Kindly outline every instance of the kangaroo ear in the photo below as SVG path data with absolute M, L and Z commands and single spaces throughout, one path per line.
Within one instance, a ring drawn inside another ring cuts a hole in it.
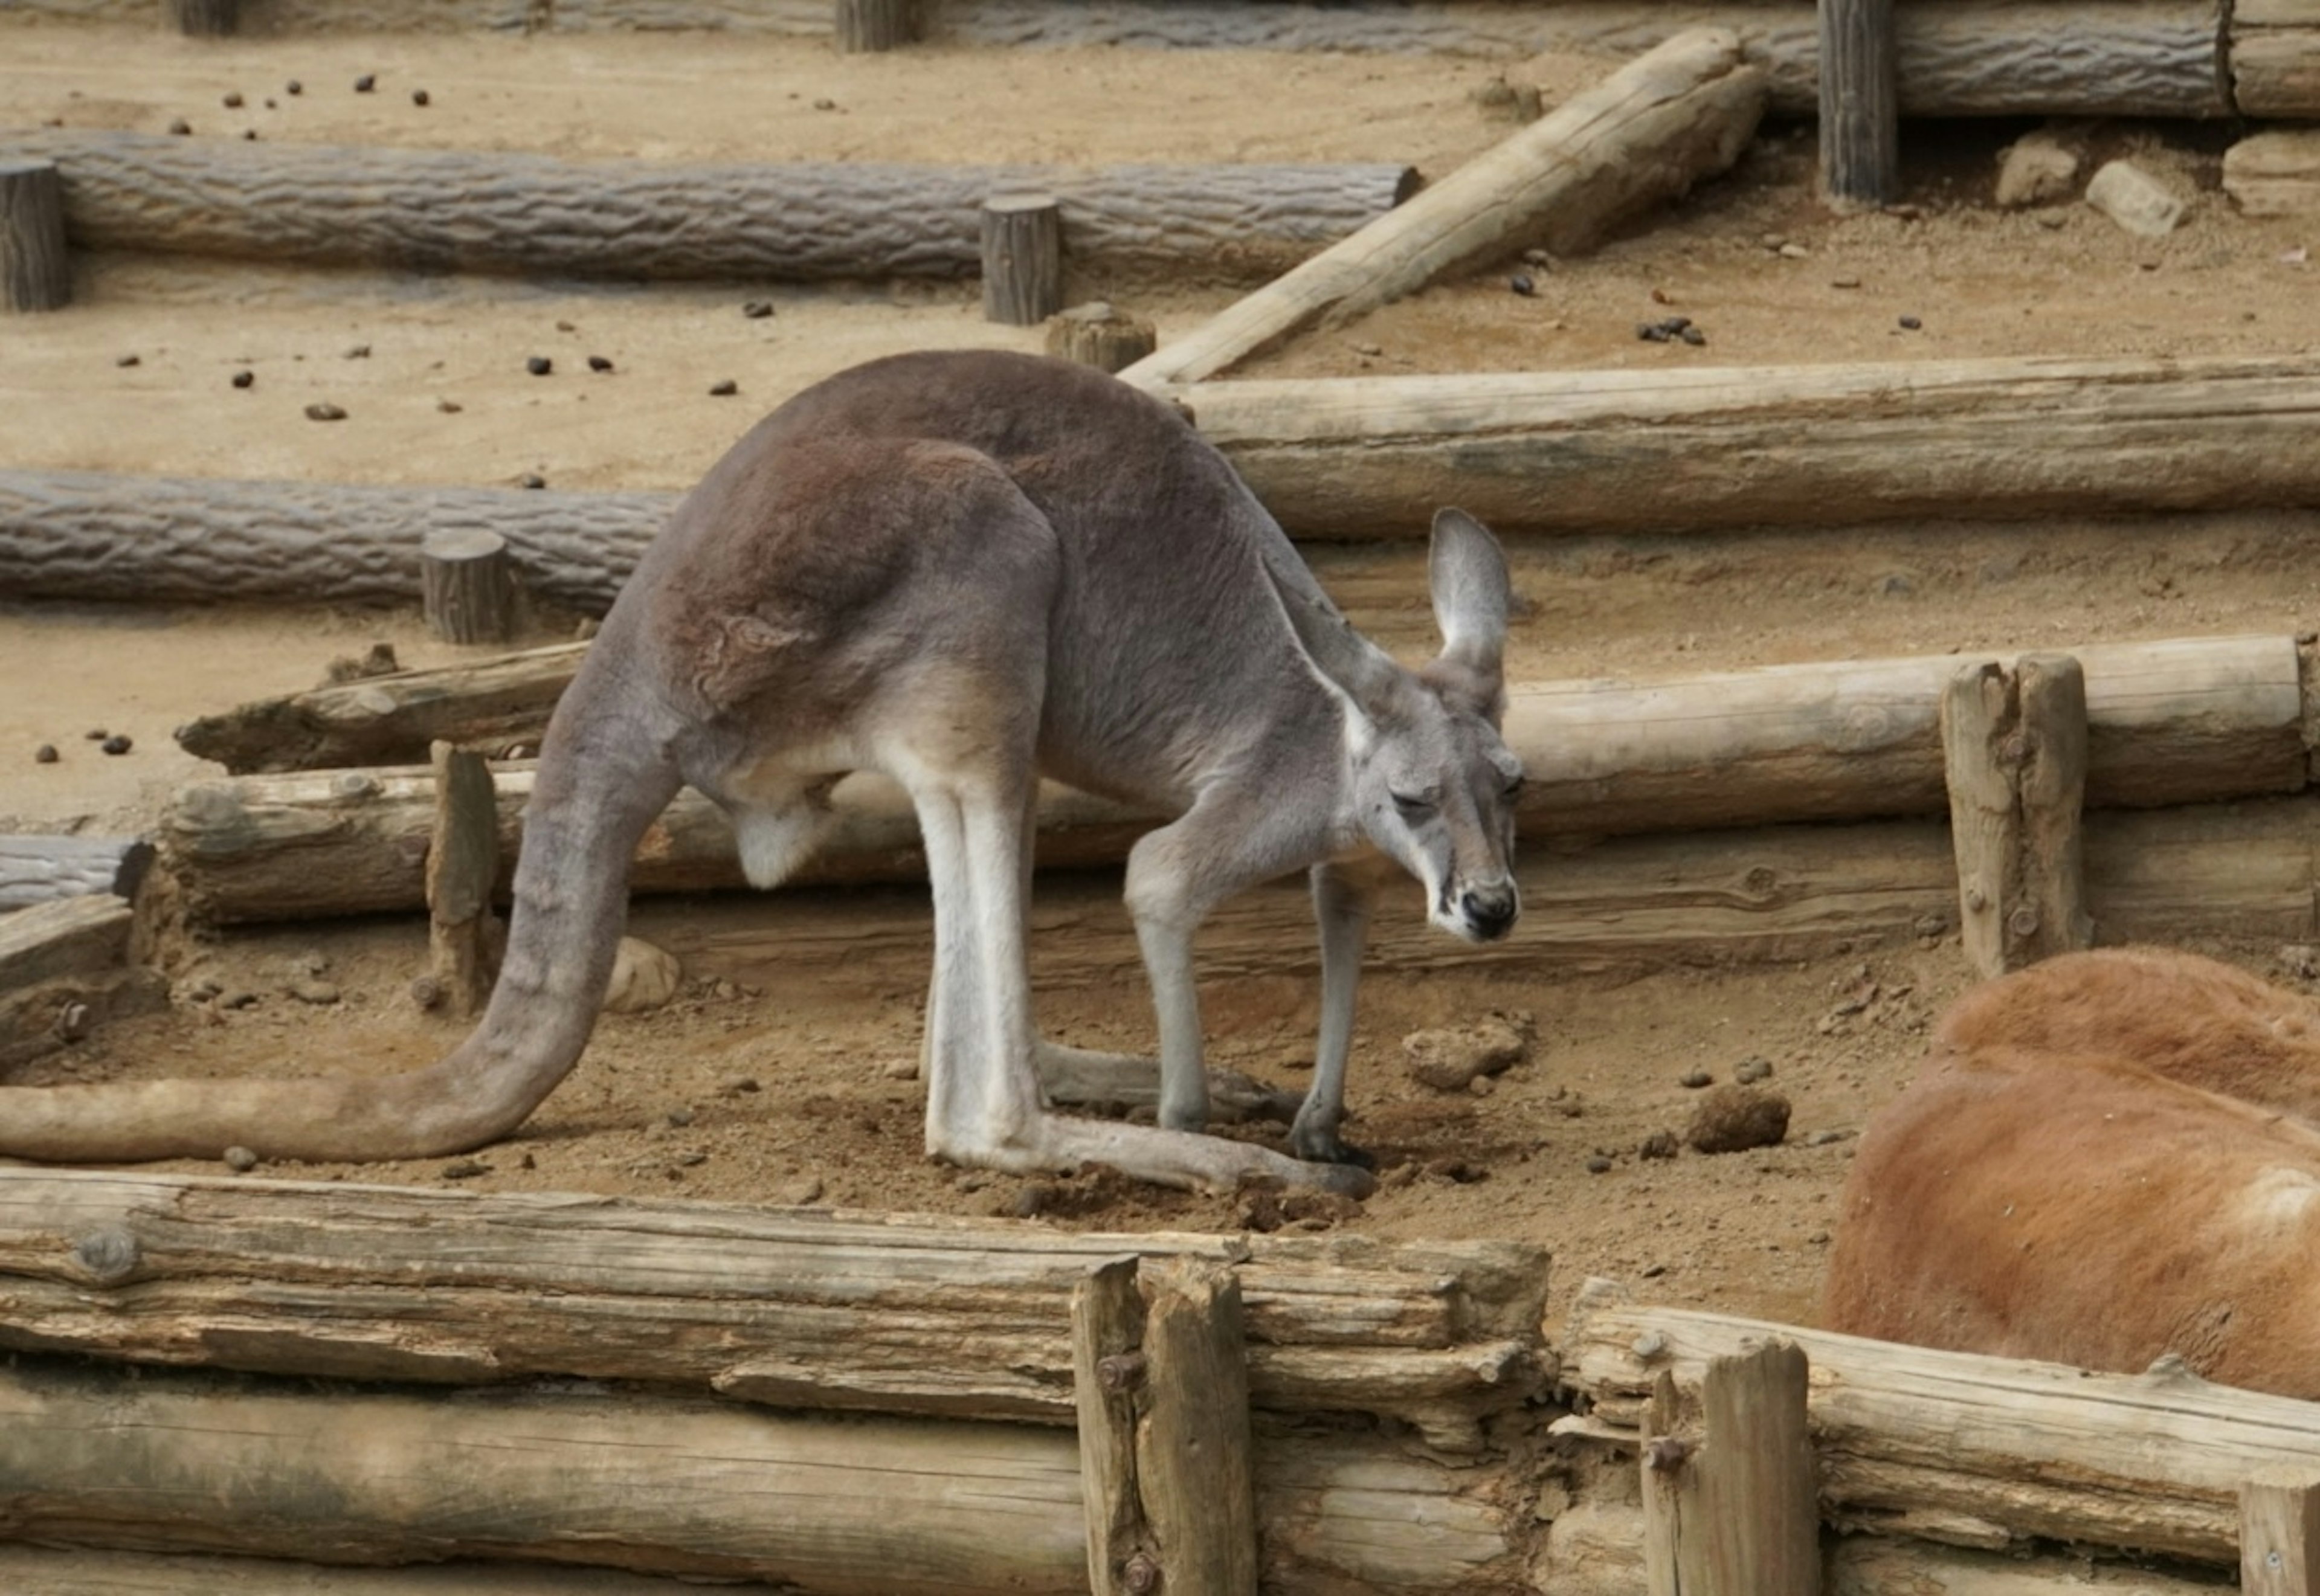
M 1286 577 L 1266 562 L 1266 573 L 1306 655 L 1323 678 L 1345 694 L 1372 721 L 1389 719 L 1399 694 L 1408 687 L 1406 673 L 1385 652 L 1359 634 L 1307 574 L 1302 581 Z
M 1504 647 L 1511 602 L 1510 586 L 1504 557 L 1496 538 L 1476 520 L 1459 509 L 1445 508 L 1434 518 L 1429 555 L 1429 578 L 1435 615 L 1443 638 L 1442 661 L 1472 676 L 1481 702 L 1495 701 L 1502 692 Z

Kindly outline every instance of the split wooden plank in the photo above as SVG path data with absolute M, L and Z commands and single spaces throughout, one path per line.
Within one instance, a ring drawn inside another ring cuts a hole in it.
M 1763 103 L 1763 76 L 1742 63 L 1736 37 L 1705 28 L 1674 38 L 1427 188 L 1406 204 L 1262 288 L 1190 334 L 1122 371 L 1122 379 L 1148 387 L 1200 382 L 1318 319 L 1339 323 L 1411 293 L 1440 277 L 1536 245 L 1568 254 L 1591 247 L 1617 222 L 1683 193 L 1698 179 L 1727 170 L 1754 133 Z
M 1480 1423 L 1535 1396 L 1542 1377 L 1536 1321 L 1547 1283 L 1545 1253 L 1513 1244 L 1386 1245 L 1354 1238 L 1061 1234 L 1036 1228 L 719 1205 L 0 1167 L 0 1347 L 267 1373 L 437 1383 L 482 1383 L 550 1374 L 632 1381 L 762 1403 L 1070 1425 L 1075 1418 L 1070 1293 L 1091 1263 L 1125 1256 L 1191 1258 L 1237 1269 L 1245 1299 L 1251 1401 L 1268 1412 L 1380 1412 L 1417 1424 L 1447 1448 L 1476 1451 Z
M 1672 1379 L 1661 1375 L 1644 1429 L 1642 1462 L 1645 1566 L 1649 1596 L 1819 1596 L 1819 1525 L 1813 1454 L 1808 1428 L 1807 1358 L 1792 1341 L 1776 1339 L 1709 1360 L 1698 1391 L 1698 1424 L 1678 1426 Z
M 1960 667 L 1943 697 L 1942 720 L 1952 830 L 1960 880 L 1962 938 L 1969 965 L 1984 979 L 2090 944 L 2091 924 L 2084 906 L 2080 814 L 2085 791 L 2089 735 L 2083 671 L 2076 658 L 2061 655 L 2026 655 L 2012 670 L 1990 660 Z
M 2182 1378 L 2098 1374 L 2070 1367 L 1935 1351 L 1694 1311 L 1634 1306 L 1604 1291 L 1583 1292 L 1565 1328 L 1564 1379 L 1593 1401 L 1598 1429 L 1640 1425 L 1652 1387 L 1664 1372 L 1683 1390 L 1696 1390 L 1709 1361 L 1774 1335 L 1795 1340 L 1812 1363 L 1811 1417 L 1820 1459 L 1822 1511 L 1837 1524 L 1906 1535 L 1919 1528 L 1952 1539 L 1972 1525 L 1995 1539 L 2042 1537 L 2237 1565 L 2241 1484 L 2254 1458 L 2302 1468 L 2320 1465 L 2320 1406 Z
M 1130 1256 L 1097 1265 L 1074 1287 L 1071 1304 L 1078 1446 L 1086 1529 L 1089 1590 L 1096 1596 L 1137 1596 L 1153 1589 L 1157 1550 L 1143 1503 L 1137 1457 L 1137 1392 L 1146 1385 L 1149 1365 L 1143 1353 L 1145 1304 L 1137 1288 L 1138 1261 Z
M 1415 185 L 1410 168 L 1385 163 L 1125 166 L 1105 168 L 834 163 L 694 165 L 652 161 L 575 161 L 530 153 L 330 146 L 44 128 L 11 135 L 17 155 L 56 161 L 62 177 L 68 235 L 78 245 L 290 263 L 654 279 L 802 280 L 873 277 L 967 277 L 980 268 L 979 206 L 990 193 L 1036 188 L 1055 194 L 1065 209 L 1065 246 L 1074 259 L 1221 281 L 1268 277 L 1387 211 Z
M 2240 1589 L 2250 1596 L 2320 1596 L 2320 1470 L 2263 1468 L 2241 1484 Z
M 1945 812 L 1938 698 L 1956 659 L 1933 656 L 1714 674 L 1646 686 L 1606 680 L 1519 685 L 1510 694 L 1506 736 L 1528 773 L 1518 823 L 1527 836 L 1582 836 Z M 432 777 L 410 769 L 264 775 L 190 784 L 177 794 L 159 830 L 162 853 L 195 917 L 215 922 L 416 909 L 423 901 L 422 865 L 433 812 Z M 2298 791 L 2307 780 L 2300 662 L 2294 639 L 2282 636 L 2084 647 L 2090 722 L 2088 802 L 2101 805 L 2163 805 Z M 449 730 L 438 709 L 458 682 L 412 676 L 317 691 L 277 710 L 258 705 L 243 716 L 253 726 L 295 725 L 286 746 L 353 751 L 381 747 L 385 720 Z M 914 815 L 899 787 L 865 774 L 844 781 L 831 796 L 838 828 L 798 879 L 807 884 L 914 880 L 923 875 Z M 631 885 L 645 893 L 735 885 L 741 881 L 729 823 L 708 800 L 684 793 L 640 845 Z M 1114 864 L 1163 816 L 1051 786 L 1043 793 L 1038 860 L 1049 868 Z M 575 666 L 574 653 L 544 651 L 479 675 L 480 718 L 505 731 L 519 703 L 538 709 Z M 526 766 L 495 771 L 504 890 L 533 776 Z
M 1809 525 L 1926 517 L 1947 520 L 2312 503 L 2320 498 L 2320 459 L 2299 445 L 2320 422 L 2320 356 L 2166 360 L 2011 358 L 1875 364 L 1319 379 L 1254 379 L 1171 389 L 1284 526 L 1346 539 L 1413 536 L 1438 504 L 1457 503 L 1500 531 L 1665 531 L 1767 524 Z

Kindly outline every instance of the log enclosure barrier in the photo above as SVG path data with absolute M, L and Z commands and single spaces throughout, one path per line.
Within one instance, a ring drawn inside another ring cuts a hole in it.
M 1819 73 L 1817 93 L 1821 188 L 1826 198 L 1838 207 L 1882 206 L 1899 200 L 1899 117 L 1893 0 L 1818 0 Z

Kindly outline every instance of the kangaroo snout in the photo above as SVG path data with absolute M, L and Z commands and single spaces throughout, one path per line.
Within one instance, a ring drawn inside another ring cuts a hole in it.
M 1477 940 L 1494 941 L 1505 936 L 1519 915 L 1519 897 L 1511 880 L 1464 889 L 1457 901 L 1461 919 Z

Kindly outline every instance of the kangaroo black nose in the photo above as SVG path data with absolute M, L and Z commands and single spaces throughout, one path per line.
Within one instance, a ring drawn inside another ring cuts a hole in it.
M 1468 923 L 1482 939 L 1493 941 L 1505 935 L 1514 923 L 1518 911 L 1518 901 L 1511 888 L 1492 888 L 1465 892 L 1461 897 L 1461 911 Z

